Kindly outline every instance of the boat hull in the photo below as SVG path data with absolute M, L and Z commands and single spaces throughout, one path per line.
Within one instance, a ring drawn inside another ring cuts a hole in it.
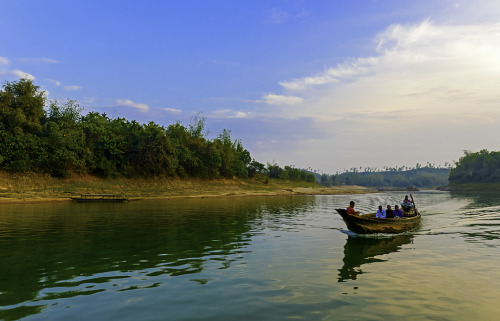
M 126 198 L 122 198 L 106 199 L 88 199 L 76 197 L 72 197 L 71 199 L 77 202 L 126 202 L 127 200 Z
M 123 202 L 127 201 L 127 198 L 118 195 L 112 194 L 83 194 L 79 197 L 71 197 L 72 200 L 79 202 Z
M 419 226 L 421 218 L 420 213 L 413 213 L 401 219 L 389 218 L 384 219 L 382 218 L 377 218 L 374 213 L 362 215 L 349 215 L 345 209 L 335 209 L 340 214 L 350 231 L 360 234 L 390 233 L 401 233 L 415 229 Z

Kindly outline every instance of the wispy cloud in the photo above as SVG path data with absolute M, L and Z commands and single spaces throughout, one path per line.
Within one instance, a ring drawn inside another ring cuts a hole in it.
M 19 70 L 15 69 L 17 70 L 11 70 L 11 71 L 7 73 L 9 73 L 14 76 L 18 78 L 25 78 L 31 80 L 35 80 L 36 78 L 36 77 L 26 72 Z
M 295 105 L 300 103 L 303 102 L 303 98 L 295 96 L 291 96 L 279 95 L 269 93 L 263 97 L 264 101 L 266 104 L 275 105 Z
M 162 109 L 168 112 L 178 114 L 182 112 L 181 110 L 172 108 L 164 108 Z
M 305 137 L 292 139 L 302 154 L 292 156 L 298 161 L 311 164 L 311 159 L 317 160 L 314 166 L 327 169 L 332 162 L 348 167 L 359 165 L 381 166 L 389 164 L 389 160 L 399 164 L 415 165 L 416 161 L 423 162 L 433 159 L 442 163 L 453 160 L 464 149 L 477 150 L 499 145 L 492 137 L 497 137 L 500 120 L 498 80 L 500 76 L 500 23 L 487 23 L 464 25 L 445 25 L 426 20 L 420 23 L 411 25 L 393 24 L 374 37 L 373 54 L 361 57 L 347 59 L 341 63 L 305 77 L 282 81 L 282 93 L 266 94 L 263 99 L 266 103 L 287 107 L 260 111 L 267 117 L 280 119 L 287 133 L 297 131 L 303 133 Z M 278 147 L 272 150 L 276 158 L 286 159 L 290 157 L 290 150 Z M 387 153 L 387 146 L 406 146 L 411 143 L 412 148 L 401 154 L 392 149 Z M 309 133 L 307 127 L 296 125 L 306 121 L 314 123 L 319 132 Z M 286 145 L 291 138 L 277 135 L 280 145 Z M 319 140 L 311 144 L 309 139 L 314 138 Z M 336 150 L 333 155 L 329 150 Z
M 35 80 L 36 78 L 35 76 L 27 72 L 17 69 L 13 69 L 9 68 L 11 64 L 11 62 L 8 58 L 4 57 L 0 57 L 0 75 L 17 78 L 24 78 L 32 80 Z
M 57 86 L 61 86 L 62 83 L 59 81 L 52 79 L 47 79 L 48 82 L 52 83 Z
M 208 116 L 211 118 L 247 118 L 251 115 L 250 114 L 249 112 L 239 111 L 228 109 L 218 109 Z
M 301 90 L 316 86 L 334 83 L 364 74 L 370 71 L 370 68 L 377 64 L 377 57 L 372 57 L 370 58 L 359 58 L 354 61 L 350 61 L 339 64 L 335 67 L 328 68 L 316 75 L 292 80 L 279 82 L 280 85 L 289 90 Z
M 96 97 L 84 97 L 84 100 L 83 98 L 82 103 L 88 106 L 89 105 L 93 105 L 96 99 L 94 98 Z
M 149 106 L 146 104 L 136 103 L 130 100 L 126 99 L 122 100 L 123 99 L 119 99 L 115 101 L 117 105 L 120 106 L 132 107 L 137 109 L 142 112 L 146 112 L 149 110 Z
M 72 85 L 70 86 L 64 86 L 63 88 L 67 91 L 75 91 L 83 89 L 83 87 L 82 86 Z
M 321 120 L 327 114 L 334 116 L 344 112 L 386 112 L 403 108 L 404 110 L 425 109 L 431 114 L 450 112 L 464 112 L 473 106 L 482 110 L 493 107 L 500 97 L 496 84 L 500 76 L 500 48 L 496 43 L 500 36 L 500 24 L 465 26 L 435 25 L 428 20 L 416 25 L 392 25 L 376 37 L 375 55 L 350 60 L 315 75 L 281 82 L 284 89 L 291 93 L 299 92 L 308 109 L 295 109 L 296 113 L 307 115 L 314 114 Z M 293 104 L 303 101 L 297 97 L 271 94 L 265 96 L 266 102 L 272 104 Z
M 24 63 L 41 64 L 50 64 L 59 63 L 60 61 L 54 59 L 42 57 L 35 57 L 37 58 L 31 57 L 27 57 L 23 58 L 19 58 L 15 59 L 17 60 Z

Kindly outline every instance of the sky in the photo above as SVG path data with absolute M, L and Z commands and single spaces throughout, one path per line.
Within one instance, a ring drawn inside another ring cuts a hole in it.
M 145 123 L 152 121 L 165 127 L 178 121 L 187 126 L 197 115 L 206 118 L 206 138 L 214 138 L 225 129 L 230 130 L 232 139 L 239 139 L 254 159 L 262 163 L 275 163 L 332 174 L 353 168 L 414 167 L 417 163 L 444 166 L 460 159 L 464 151 L 500 150 L 500 4 L 495 0 L 309 0 L 178 0 L 106 1 L 98 0 L 0 0 L 0 83 L 28 78 L 46 92 L 47 101 L 75 99 L 85 113 L 94 111 Z

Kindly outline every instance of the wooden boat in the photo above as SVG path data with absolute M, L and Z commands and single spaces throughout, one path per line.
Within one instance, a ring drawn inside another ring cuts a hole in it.
M 349 230 L 356 233 L 361 234 L 388 233 L 400 233 L 412 230 L 418 227 L 421 220 L 421 216 L 418 210 L 412 208 L 408 215 L 405 213 L 402 219 L 390 218 L 377 218 L 375 213 L 356 215 L 348 214 L 346 209 L 335 209 L 341 215 Z
M 71 197 L 72 200 L 79 202 L 123 202 L 127 201 L 127 198 L 123 196 L 114 194 L 83 194 L 79 197 Z

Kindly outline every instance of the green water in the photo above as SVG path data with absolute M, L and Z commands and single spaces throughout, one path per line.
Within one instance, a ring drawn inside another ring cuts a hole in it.
M 393 193 L 347 196 L 264 197 L 170 200 L 99 204 L 62 203 L 54 204 L 0 204 L 0 320 L 294 320 L 497 320 L 500 312 L 500 194 L 452 194 L 445 192 L 417 192 L 413 194 L 423 216 L 421 227 L 412 233 L 397 235 L 358 236 L 347 231 L 344 222 L 332 209 L 346 206 L 352 198 L 362 212 L 374 211 L 377 206 L 400 203 L 405 194 Z

